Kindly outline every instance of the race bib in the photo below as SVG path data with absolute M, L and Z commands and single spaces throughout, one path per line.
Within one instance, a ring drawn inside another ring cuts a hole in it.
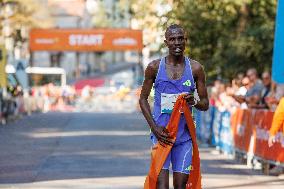
M 172 113 L 174 106 L 175 103 L 177 99 L 180 94 L 173 94 L 161 93 L 161 113 L 170 113 L 168 114 Z

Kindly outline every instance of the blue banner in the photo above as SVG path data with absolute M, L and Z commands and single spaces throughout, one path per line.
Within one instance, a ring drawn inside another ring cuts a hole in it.
M 272 76 L 273 80 L 277 83 L 284 83 L 284 51 L 283 47 L 284 41 L 284 0 L 278 0 L 278 4 L 276 20 L 275 27 L 275 37 L 274 42 L 273 57 L 272 72 Z
M 194 118 L 197 126 L 196 131 L 197 137 L 199 141 L 203 143 L 210 144 L 212 143 L 212 129 L 214 118 L 215 107 L 211 106 L 210 106 L 208 110 L 204 112 L 203 111 L 199 111 L 195 109 L 194 110 Z
M 234 149 L 233 144 L 233 137 L 231 127 L 231 123 L 230 118 L 231 120 L 231 116 L 230 112 L 226 111 L 225 112 L 221 112 L 221 119 L 219 133 L 219 146 L 222 152 L 226 153 L 227 154 L 233 154 Z
M 196 130 L 199 141 L 204 144 L 204 143 L 209 144 L 215 146 L 224 153 L 229 154 L 233 154 L 234 149 L 233 138 L 231 127 L 231 116 L 230 112 L 226 111 L 222 112 L 218 111 L 216 107 L 210 106 L 209 110 L 205 112 L 195 111 L 194 112 L 194 116 L 197 126 Z
M 212 128 L 213 126 L 212 131 L 213 129 L 212 138 L 212 145 L 216 146 L 216 147 L 220 148 L 220 133 L 221 127 L 220 129 L 221 123 L 221 114 L 217 109 L 215 112 L 215 116 L 214 118 Z

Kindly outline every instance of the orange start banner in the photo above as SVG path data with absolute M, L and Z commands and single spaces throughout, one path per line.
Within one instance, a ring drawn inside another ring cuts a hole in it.
M 235 149 L 244 152 L 248 153 L 252 153 L 256 156 L 261 158 L 267 160 L 275 161 L 280 163 L 284 163 L 284 136 L 281 130 L 276 134 L 276 140 L 275 144 L 271 147 L 268 146 L 269 131 L 271 126 L 274 113 L 266 110 L 244 110 L 238 109 L 231 117 L 231 125 L 233 133 Z
M 124 51 L 128 50 L 135 51 L 142 51 L 143 47 L 142 30 L 120 29 L 32 29 L 30 32 L 30 50 L 33 51 Z

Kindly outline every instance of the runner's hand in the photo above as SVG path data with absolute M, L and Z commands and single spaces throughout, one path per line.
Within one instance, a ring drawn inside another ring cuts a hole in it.
M 173 142 L 172 138 L 169 133 L 167 129 L 163 127 L 156 126 L 153 130 L 152 128 L 153 135 L 154 134 L 161 145 L 165 147 L 165 145 L 173 145 L 174 141 Z
M 194 94 L 190 93 L 186 94 L 185 94 L 183 98 L 185 99 L 190 106 L 196 105 L 196 102 L 194 98 Z

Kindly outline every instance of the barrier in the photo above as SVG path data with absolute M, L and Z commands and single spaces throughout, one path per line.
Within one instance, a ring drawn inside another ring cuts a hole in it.
M 198 112 L 196 113 L 199 120 L 197 123 L 199 132 L 205 129 L 208 127 L 208 123 L 212 123 L 212 144 L 214 145 L 223 152 L 231 154 L 235 151 L 244 153 L 248 156 L 252 156 L 266 161 L 272 162 L 276 164 L 280 164 L 284 166 L 284 136 L 282 131 L 279 131 L 276 136 L 276 143 L 272 147 L 268 148 L 269 129 L 270 129 L 273 117 L 273 112 L 266 110 L 262 110 L 238 109 L 231 115 L 228 111 L 220 112 L 215 108 L 213 112 L 211 107 L 208 112 Z M 211 114 L 211 121 L 206 120 L 206 116 L 208 119 L 208 113 Z M 200 136 L 201 140 L 205 137 L 207 137 L 207 135 L 203 136 Z M 205 118 L 206 122 L 199 121 L 204 120 Z
M 215 111 L 215 107 L 211 106 L 208 111 L 204 112 L 201 113 L 201 112 L 195 109 L 193 109 L 193 113 L 196 124 L 199 127 L 196 127 L 196 132 L 198 140 L 204 143 L 213 143 L 211 142 L 212 138 L 212 129 Z M 203 127 L 200 127 L 201 126 Z
M 231 126 L 231 119 L 230 121 L 231 116 L 230 112 L 226 111 L 222 112 L 221 115 L 220 125 L 219 132 L 219 144 L 220 150 L 221 150 L 225 153 L 229 154 L 233 154 L 233 140 Z

